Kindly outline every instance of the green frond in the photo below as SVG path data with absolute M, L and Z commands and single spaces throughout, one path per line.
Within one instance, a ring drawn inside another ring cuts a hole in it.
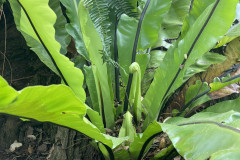
M 105 0 L 84 0 L 85 7 L 89 10 L 89 13 L 92 20 L 95 26 L 95 27 L 99 34 L 102 42 L 103 43 L 103 47 L 104 57 L 110 57 L 110 48 L 112 41 L 110 30 L 111 23 L 109 19 L 109 6 L 108 4 L 109 2 Z
M 131 4 L 128 0 L 109 0 L 109 6 L 114 9 L 117 17 L 120 18 L 121 15 L 124 14 L 125 14 L 131 17 L 137 17 L 137 13 L 135 12 L 133 12 L 134 7 Z

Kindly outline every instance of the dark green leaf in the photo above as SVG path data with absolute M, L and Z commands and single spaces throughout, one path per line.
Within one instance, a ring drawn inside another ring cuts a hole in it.
M 66 9 L 66 13 L 70 21 L 70 23 L 68 24 L 66 24 L 66 29 L 69 34 L 74 38 L 75 42 L 76 48 L 79 54 L 83 56 L 85 59 L 89 60 L 89 59 L 85 44 L 84 44 L 81 30 L 79 16 L 79 9 L 78 11 L 79 1 L 81 0 L 60 0 L 62 4 L 63 4 Z
M 144 133 L 137 134 L 134 138 L 134 140 L 132 144 L 130 146 L 130 150 L 129 148 L 132 157 L 133 159 L 137 159 L 146 141 L 154 135 L 160 133 L 162 130 L 160 124 L 156 122 L 152 122 L 154 123 L 151 123 L 148 127 L 144 132 Z M 145 150 L 146 152 L 149 148 Z
M 54 23 L 55 32 L 56 30 L 55 35 L 56 40 L 60 43 L 61 47 L 60 53 L 65 54 L 67 53 L 67 48 L 70 42 L 71 38 L 67 32 L 65 28 L 65 25 L 67 22 L 64 15 L 63 15 L 59 0 L 50 0 L 49 3 L 50 8 L 54 11 L 57 16 L 57 19 L 55 25 Z

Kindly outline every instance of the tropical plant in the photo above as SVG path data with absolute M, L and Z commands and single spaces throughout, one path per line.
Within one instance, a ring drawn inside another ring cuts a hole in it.
M 153 159 L 164 159 L 174 156 L 177 152 L 186 159 L 222 159 L 226 158 L 239 159 L 240 121 L 239 99 L 219 103 L 197 114 L 193 112 L 196 107 L 211 100 L 210 94 L 222 88 L 240 81 L 240 74 L 220 76 L 224 70 L 218 74 L 214 73 L 216 68 L 210 71 L 212 64 L 223 63 L 236 64 L 240 54 L 240 38 L 239 19 L 238 0 L 138 0 L 58 0 L 9 0 L 17 28 L 23 35 L 28 45 L 49 68 L 61 78 L 63 84 L 46 86 L 35 86 L 27 87 L 20 91 L 14 89 L 0 76 L 0 113 L 13 115 L 31 120 L 32 119 L 43 122 L 50 122 L 74 129 L 92 138 L 106 159 L 142 159 L 148 152 L 155 137 L 166 133 L 173 144 L 160 151 Z M 166 111 L 176 92 L 192 79 L 197 82 L 186 88 L 185 105 L 172 111 L 174 117 L 162 122 L 158 120 L 166 117 L 162 116 Z M 74 40 L 78 54 L 71 61 L 66 55 L 71 36 Z M 198 82 L 194 75 L 207 70 L 217 78 L 205 82 L 207 76 Z M 234 50 L 234 59 L 213 52 L 215 48 L 219 48 L 229 42 L 225 53 L 231 55 Z M 65 7 L 68 24 L 61 9 L 60 3 Z M 183 118 L 190 114 L 195 114 L 189 118 Z

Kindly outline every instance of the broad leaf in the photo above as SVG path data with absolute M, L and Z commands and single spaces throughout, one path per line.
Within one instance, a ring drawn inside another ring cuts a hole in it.
M 144 54 L 137 54 L 136 57 L 136 61 L 139 65 L 141 70 L 141 78 L 142 80 L 145 72 L 150 59 L 150 54 L 146 53 Z
M 87 110 L 87 106 L 82 101 L 78 99 L 70 88 L 64 85 L 54 85 L 45 87 L 43 86 L 28 87 L 24 89 L 18 93 L 9 86 L 7 86 L 6 81 L 0 76 L 0 93 L 8 93 L 9 91 L 14 92 L 14 95 L 12 94 L 9 95 L 8 99 L 1 97 L 0 102 L 0 113 L 10 114 L 13 115 L 29 119 L 34 119 L 38 121 L 45 122 L 49 122 L 74 129 L 88 136 L 105 144 L 111 148 L 115 148 L 116 147 L 123 142 L 127 138 L 115 138 L 104 134 L 86 118 L 84 117 Z M 15 100 L 11 102 L 9 101 L 14 98 Z
M 188 89 L 185 96 L 185 106 L 188 103 L 197 96 L 204 92 L 205 91 L 209 89 L 208 83 L 204 82 L 205 83 L 198 81 L 197 80 L 195 85 L 191 85 Z M 191 105 L 190 104 L 189 108 L 192 109 L 195 107 L 208 101 L 212 99 L 206 94 L 205 95 L 195 101 L 193 101 Z
M 60 54 L 60 50 L 61 46 L 55 39 L 55 30 L 53 26 L 56 21 L 56 16 L 55 14 L 48 5 L 49 0 L 39 0 L 35 1 L 27 0 L 19 0 L 17 5 L 15 1 L 11 0 L 11 5 L 15 16 L 17 17 L 16 24 L 20 30 L 26 34 L 32 39 L 34 39 L 34 43 L 38 42 L 42 45 L 40 49 L 44 48 L 48 55 L 42 55 L 44 56 L 50 57 L 51 61 L 50 64 L 54 64 L 49 68 L 55 67 L 54 71 L 60 76 L 65 84 L 70 86 L 71 88 L 78 97 L 80 99 L 84 102 L 86 97 L 85 92 L 82 87 L 84 78 L 82 73 L 79 69 L 74 67 L 74 63 L 70 62 L 68 58 Z M 22 8 L 20 13 L 19 5 L 20 5 L 20 3 Z M 21 14 L 20 21 L 18 19 Z
M 99 145 L 98 143 L 98 147 L 100 151 L 104 157 L 105 160 L 111 160 L 110 157 L 109 153 L 107 149 L 104 145 L 100 143 Z
M 165 0 L 163 1 L 151 1 L 143 18 L 142 25 L 140 29 L 140 35 L 138 44 L 137 48 L 140 50 L 144 50 L 151 47 L 157 42 L 158 38 L 158 34 L 156 34 L 160 29 L 163 18 L 166 14 L 169 9 L 171 4 L 171 0 Z M 123 76 L 123 81 L 125 85 L 127 85 L 128 73 L 128 68 L 131 64 L 132 54 L 134 43 L 137 31 L 137 27 L 139 22 L 134 18 L 131 18 L 126 15 L 122 15 L 119 22 L 117 34 L 118 38 L 119 59 L 119 63 L 122 68 L 120 71 L 122 76 Z M 145 71 L 145 68 L 141 66 L 141 63 L 140 63 L 136 60 L 140 65 L 142 71 Z
M 188 67 L 193 64 L 196 60 L 202 56 L 212 48 L 216 43 L 227 31 L 230 27 L 234 18 L 235 14 L 235 8 L 237 4 L 238 0 L 231 1 L 231 3 L 226 0 L 222 0 L 212 4 L 208 6 L 206 10 L 199 16 L 195 22 L 191 27 L 183 38 L 173 47 L 169 49 L 163 61 L 157 71 L 155 75 L 154 80 L 151 85 L 143 101 L 144 106 L 146 107 L 149 112 L 151 116 L 147 118 L 145 124 L 146 124 L 156 119 L 158 115 L 161 108 L 161 104 L 162 100 L 172 93 L 176 89 L 182 85 L 184 75 Z M 219 22 L 219 18 L 224 19 L 224 21 Z M 209 43 L 205 43 L 207 39 Z
M 151 0 L 151 1 L 144 16 L 140 33 L 140 37 L 138 45 L 138 47 L 140 50 L 144 50 L 151 47 L 157 42 L 158 38 L 158 34 L 157 34 L 161 27 L 162 21 L 164 17 L 168 11 L 171 5 L 171 0 L 160 0 L 162 1 Z
M 237 24 L 231 27 L 229 31 L 227 33 L 219 42 L 216 47 L 216 48 L 219 47 L 223 46 L 224 44 L 228 43 L 236 38 L 240 36 L 240 23 Z
M 34 51 L 43 63 L 47 66 L 54 72 L 57 74 L 58 74 L 58 72 L 53 63 L 50 57 L 47 53 L 46 51 L 40 42 L 36 39 L 35 39 L 30 35 L 21 30 L 20 22 L 21 16 L 21 8 L 16 0 L 10 0 L 9 3 L 10 1 L 11 8 L 13 12 L 14 19 L 17 29 L 21 32 L 25 39 L 28 46 L 32 48 L 29 48 Z
M 227 149 L 231 154 L 231 149 L 236 148 L 240 149 L 238 144 L 240 141 L 240 135 L 239 124 L 234 122 L 239 122 L 240 118 L 240 113 L 232 111 L 220 114 L 207 112 L 197 114 L 190 118 L 175 118 L 169 119 L 165 124 L 161 124 L 163 131 L 167 133 L 174 146 L 180 155 L 186 159 L 203 160 L 213 156 L 218 152 L 226 152 L 223 154 L 228 154 Z
M 92 124 L 96 126 L 101 132 L 101 133 L 105 133 L 106 132 L 104 126 L 101 115 L 100 116 L 99 112 L 96 111 L 87 106 L 86 105 L 87 109 L 87 115 L 89 118 Z
M 207 53 L 206 53 L 193 64 L 188 68 L 187 68 L 186 72 L 184 76 L 184 81 L 188 80 L 191 77 L 195 74 L 198 73 L 202 72 L 207 70 L 211 65 L 221 63 L 225 61 L 226 59 L 226 57 L 217 53 L 213 53 L 209 52 Z M 208 72 L 208 74 L 206 75 L 212 74 Z
M 161 40 L 170 39 L 174 39 L 178 38 L 179 34 L 181 31 L 182 26 L 184 18 L 186 17 L 189 11 L 190 4 L 190 0 L 173 0 L 170 8 L 169 11 L 165 17 L 164 17 L 161 29 L 160 36 L 163 39 Z
M 188 14 L 184 20 L 182 30 L 181 37 L 183 38 L 189 30 L 199 17 L 204 11 L 207 7 L 215 2 L 215 0 L 195 0 L 190 3 L 192 3 L 192 7 L 189 14 Z
M 78 13 L 79 12 L 78 8 L 80 0 L 60 0 L 62 4 L 63 4 L 66 9 L 66 13 L 70 21 L 70 23 L 66 24 L 66 29 L 69 34 L 73 37 L 75 41 L 75 45 L 78 52 L 81 55 L 86 59 L 89 60 L 88 54 L 86 48 L 86 47 L 83 41 L 82 33 L 81 29 L 80 24 Z
M 236 13 L 235 22 L 237 22 L 237 24 L 235 24 L 231 27 L 227 33 L 219 42 L 216 47 L 216 48 L 221 46 L 231 41 L 237 37 L 239 37 L 240 35 L 240 25 L 239 20 L 240 22 L 240 0 L 239 2 L 236 9 Z
M 223 150 L 213 154 L 210 159 L 211 160 L 221 160 L 225 159 L 234 160 L 238 160 L 240 156 L 240 151 L 239 153 L 240 148 L 235 147 L 237 148 L 231 149 Z
M 94 75 L 95 83 L 96 88 L 98 96 L 98 102 L 99 106 L 93 106 L 95 107 L 93 108 L 98 107 L 100 108 L 96 111 L 100 111 L 101 116 L 105 119 L 105 123 L 107 128 L 113 128 L 114 124 L 114 112 L 113 99 L 111 95 L 112 90 L 108 80 L 108 73 L 107 64 L 103 62 L 102 55 L 100 51 L 103 50 L 103 46 L 101 42 L 101 40 L 95 28 L 87 10 L 83 5 L 83 2 L 80 2 L 79 7 L 79 15 L 82 33 L 83 35 L 83 39 L 87 49 L 89 56 L 89 58 L 93 66 L 92 69 Z
M 162 131 L 160 124 L 156 122 L 152 122 L 154 123 L 151 123 L 148 127 L 144 132 L 144 133 L 135 134 L 137 135 L 134 137 L 134 141 L 131 144 L 129 150 L 133 159 L 137 159 L 138 158 L 141 151 L 145 153 L 149 148 L 144 151 L 144 150 L 142 151 L 144 145 L 147 140 L 150 140 L 150 143 L 152 139 L 158 134 Z M 148 148 L 146 146 L 144 147 Z M 147 145 L 149 144 L 145 144 Z
M 222 102 L 216 104 L 210 107 L 203 111 L 207 112 L 222 113 L 223 113 L 233 110 L 237 112 L 240 112 L 240 98 L 238 98 L 234 100 L 229 100 Z
M 125 87 L 128 83 L 129 67 L 131 65 L 132 53 L 135 37 L 136 32 L 137 28 L 137 20 L 134 18 L 126 16 L 128 15 L 123 14 L 121 17 L 120 21 L 119 21 L 117 33 L 118 39 L 118 46 L 120 71 L 122 78 L 122 80 Z M 136 62 L 140 65 L 142 77 L 143 77 L 147 64 L 150 58 L 149 54 L 137 54 L 136 57 Z
M 144 95 L 148 89 L 152 81 L 155 74 L 156 70 L 159 66 L 163 59 L 166 53 L 166 52 L 159 50 L 155 50 L 150 52 L 150 58 L 149 62 L 147 66 L 146 72 L 144 74 L 142 82 L 142 94 Z
M 17 91 L 16 91 L 10 86 L 8 84 L 0 75 L 0 87 L 2 90 L 0 93 L 0 106 L 3 105 L 9 104 L 10 103 L 15 99 L 18 94 Z
M 53 11 L 54 11 L 57 16 L 57 19 L 55 24 L 54 25 L 55 31 L 56 29 L 55 37 L 57 41 L 61 44 L 61 48 L 60 52 L 65 55 L 67 51 L 67 47 L 70 41 L 70 37 L 66 31 L 65 26 L 65 25 L 67 22 L 62 12 L 59 0 L 50 0 L 49 3 L 49 5 Z M 18 1 L 10 1 L 11 7 L 13 11 L 14 19 L 17 26 L 17 28 L 23 35 L 27 42 L 27 44 L 31 47 L 33 47 L 31 49 L 37 53 L 40 58 L 40 59 L 45 63 L 51 63 L 46 61 L 51 61 L 46 52 L 40 43 L 37 41 L 28 36 L 26 33 L 22 32 L 20 28 L 19 27 L 21 13 L 20 12 L 20 7 L 17 2 Z M 51 67 L 54 68 L 54 67 L 55 66 Z
M 123 14 L 121 17 L 120 21 L 119 21 L 117 33 L 118 45 L 119 58 L 120 72 L 122 77 L 123 83 L 126 87 L 128 81 L 129 67 L 131 63 L 132 53 L 134 42 L 134 36 L 136 32 L 137 28 L 137 20 L 134 18 L 126 16 L 128 15 Z

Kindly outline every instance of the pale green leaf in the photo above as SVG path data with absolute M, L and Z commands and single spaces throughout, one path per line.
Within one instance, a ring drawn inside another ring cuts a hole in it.
M 169 119 L 165 124 L 161 124 L 163 131 L 167 133 L 174 146 L 180 155 L 184 157 L 184 159 L 204 160 L 210 157 L 218 152 L 229 150 L 230 154 L 232 148 L 237 148 L 240 141 L 240 130 L 236 128 L 238 127 L 231 124 L 236 121 L 240 122 L 239 121 L 240 117 L 240 113 L 232 111 L 220 114 L 207 112 L 197 114 L 190 118 L 175 118 Z
M 144 17 L 142 24 L 138 46 L 138 47 L 140 50 L 144 50 L 151 47 L 157 42 L 158 38 L 158 34 L 157 34 L 161 27 L 162 21 L 164 17 L 167 13 L 171 5 L 171 0 L 162 0 L 160 1 L 152 0 L 149 5 L 145 14 Z
M 54 72 L 57 74 L 58 74 L 58 72 L 53 63 L 51 60 L 50 56 L 49 56 L 44 48 L 39 41 L 35 39 L 28 34 L 22 31 L 20 27 L 21 12 L 21 8 L 18 3 L 17 1 L 13 0 L 9 0 L 11 7 L 11 8 L 13 12 L 14 19 L 17 29 L 21 32 L 25 39 L 28 46 L 32 48 L 29 48 L 34 51 L 43 63 L 47 66 Z
M 132 119 L 133 117 L 129 111 L 128 110 L 126 114 L 124 114 L 123 118 L 124 118 L 122 126 L 119 133 L 119 137 L 128 137 L 128 141 L 131 142 L 134 140 L 134 137 L 136 133 L 135 129 L 132 123 Z
M 10 103 L 15 99 L 18 94 L 17 91 L 16 91 L 10 86 L 8 84 L 0 75 L 0 86 L 1 90 L 0 95 L 0 106 L 3 105 L 9 104 Z
M 86 48 L 89 54 L 89 58 L 93 66 L 92 68 L 95 81 L 95 84 L 98 96 L 99 110 L 102 117 L 103 117 L 102 113 L 103 113 L 102 109 L 104 109 L 104 114 L 106 126 L 108 128 L 113 128 L 114 124 L 114 110 L 112 94 L 111 92 L 113 92 L 110 85 L 109 86 L 107 64 L 103 62 L 102 55 L 100 51 L 103 50 L 103 46 L 101 42 L 101 40 L 95 28 L 87 10 L 83 5 L 83 2 L 80 2 L 79 7 L 79 19 L 83 36 L 83 39 L 86 46 Z
M 118 40 L 118 50 L 119 56 L 120 72 L 122 77 L 123 83 L 126 86 L 128 82 L 129 67 L 131 63 L 133 46 L 134 45 L 134 41 L 137 28 L 137 20 L 134 18 L 128 17 L 127 15 L 123 14 L 120 19 L 118 26 L 117 34 Z
M 101 115 L 96 111 L 87 106 L 86 105 L 87 109 L 87 114 L 92 124 L 96 126 L 101 132 L 101 133 L 105 133 L 106 132 L 104 126 Z
M 17 4 L 13 2 L 12 8 L 15 9 L 15 16 L 18 13 L 21 13 L 20 22 L 16 23 L 19 27 L 20 30 L 42 45 L 51 58 L 51 61 L 54 63 L 55 71 L 62 79 L 67 85 L 69 85 L 74 92 L 78 97 L 80 99 L 84 102 L 86 97 L 84 89 L 82 87 L 84 78 L 82 72 L 77 68 L 75 68 L 73 63 L 66 57 L 60 54 L 60 50 L 61 46 L 55 39 L 55 30 L 53 26 L 55 23 L 57 18 L 55 14 L 48 5 L 49 0 L 38 0 L 34 1 L 28 0 L 19 0 L 19 2 L 25 10 L 21 9 L 21 12 L 19 12 L 19 8 L 16 9 Z M 35 32 L 34 30 L 35 27 Z
M 145 94 L 149 87 L 152 81 L 155 74 L 156 70 L 159 66 L 163 59 L 166 53 L 166 52 L 159 50 L 155 50 L 150 52 L 150 58 L 149 62 L 147 66 L 147 69 L 145 73 L 143 73 L 142 86 L 142 94 Z
M 80 99 L 76 97 L 73 91 L 68 87 L 64 85 L 53 85 L 45 87 L 43 86 L 28 87 L 24 89 L 18 93 L 9 86 L 7 85 L 5 80 L 0 76 L 0 93 L 6 93 L 9 91 L 14 92 L 14 95 L 9 93 L 9 97 L 4 97 L 0 99 L 0 113 L 3 113 L 18 116 L 24 118 L 30 119 L 34 119 L 41 122 L 49 122 L 74 129 L 92 138 L 105 144 L 111 148 L 115 148 L 124 141 L 127 139 L 125 138 L 115 138 L 104 134 L 86 118 L 84 117 L 87 111 L 87 106 Z M 15 101 L 10 101 L 14 97 Z M 102 131 L 104 129 L 99 126 L 99 127 Z
M 225 159 L 226 160 L 226 159 L 233 160 L 238 160 L 240 156 L 240 146 L 239 148 L 237 147 L 233 149 L 231 149 L 223 150 L 215 153 L 211 156 L 210 160 L 221 160 Z

